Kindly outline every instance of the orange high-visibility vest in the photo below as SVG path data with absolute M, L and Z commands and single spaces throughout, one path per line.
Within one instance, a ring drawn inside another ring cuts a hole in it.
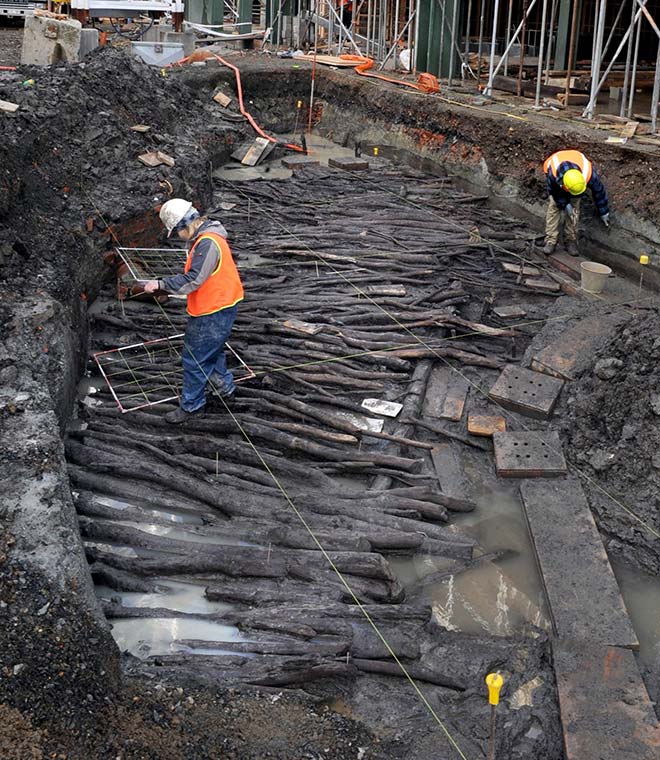
M 205 282 L 196 290 L 188 294 L 187 301 L 187 311 L 192 316 L 201 316 L 210 314 L 235 305 L 243 299 L 244 295 L 243 287 L 227 241 L 221 235 L 211 232 L 206 232 L 198 237 L 191 248 L 184 269 L 186 273 L 190 270 L 195 249 L 202 240 L 207 239 L 215 243 L 219 250 L 219 261 L 217 267 Z
M 543 165 L 544 174 L 550 170 L 554 177 L 557 177 L 557 173 L 560 165 L 565 162 L 569 162 L 574 164 L 579 168 L 583 175 L 587 184 L 590 180 L 592 175 L 592 165 L 585 155 L 578 151 L 574 150 L 563 150 L 553 154 L 546 159 Z

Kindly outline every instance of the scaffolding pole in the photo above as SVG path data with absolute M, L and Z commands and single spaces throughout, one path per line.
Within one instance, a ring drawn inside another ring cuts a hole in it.
M 548 38 L 545 68 L 545 85 L 549 85 L 551 55 L 552 49 L 553 34 L 556 21 L 556 14 L 558 6 L 557 0 L 552 0 L 551 17 L 548 32 Z
M 565 88 L 565 103 L 567 107 L 569 104 L 570 82 L 575 54 L 578 20 L 578 15 L 580 0 L 573 0 L 573 7 L 569 48 L 567 63 L 567 68 Z
M 545 31 L 547 15 L 548 0 L 543 0 L 541 25 L 540 34 L 540 45 L 538 58 L 537 77 L 535 99 L 535 107 L 539 109 L 540 105 L 541 81 L 542 77 L 545 35 Z
M 495 56 L 495 52 L 497 32 L 497 27 L 499 11 L 499 0 L 494 0 L 493 25 L 489 63 L 489 82 L 492 89 L 492 83 L 494 76 Z M 491 90 L 489 90 L 487 95 L 491 95 Z M 502 61 L 500 58 L 500 64 Z
M 510 41 L 512 19 L 513 5 L 513 0 L 509 0 L 507 17 L 506 34 L 505 46 L 507 49 Z M 504 76 L 508 76 L 508 64 L 509 58 L 508 53 L 505 57 L 504 70 Z
M 484 95 L 491 95 L 493 83 L 494 78 L 498 73 L 503 64 L 504 58 L 514 44 L 523 27 L 523 26 L 535 5 L 537 0 L 531 0 L 522 21 L 521 22 L 515 31 L 507 47 L 498 64 L 495 68 L 484 90 Z
M 458 0 L 452 0 L 453 4 L 452 11 L 451 36 L 451 42 L 447 88 L 451 89 L 453 82 L 453 75 L 455 60 L 455 48 L 458 44 L 456 38 L 458 18 Z
M 658 49 L 656 57 L 656 63 L 651 110 L 651 133 L 656 135 L 657 127 L 658 103 L 660 96 L 660 37 L 658 43 Z
M 596 32 L 595 47 L 591 70 L 591 85 L 590 100 L 583 114 L 587 119 L 592 119 L 599 88 L 599 81 L 601 66 L 602 45 L 604 33 L 605 17 L 607 5 L 607 0 L 601 0 L 598 7 L 598 24 Z
M 478 85 L 480 85 L 481 79 L 481 57 L 483 42 L 485 19 L 485 0 L 480 0 L 480 21 L 479 25 L 478 48 L 477 52 L 478 64 Z
M 627 117 L 630 118 L 632 113 L 633 104 L 635 89 L 637 68 L 641 30 L 641 16 L 637 21 L 636 38 L 631 78 L 630 92 L 628 102 Z
M 635 23 L 636 16 L 635 12 L 636 8 L 634 1 L 631 4 L 631 18 L 629 26 L 630 32 L 628 39 L 624 77 L 624 79 L 621 96 L 621 103 L 619 113 L 619 115 L 622 119 L 624 116 L 627 98 L 627 94 L 630 81 L 630 69 L 634 37 L 633 31 Z

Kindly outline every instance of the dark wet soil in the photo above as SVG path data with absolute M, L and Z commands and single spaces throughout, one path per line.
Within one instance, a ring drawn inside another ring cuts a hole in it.
M 17 66 L 20 62 L 23 33 L 22 22 L 17 22 L 6 19 L 0 19 L 0 66 Z

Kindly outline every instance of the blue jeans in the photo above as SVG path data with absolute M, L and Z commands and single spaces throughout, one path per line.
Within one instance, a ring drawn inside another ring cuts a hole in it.
M 235 387 L 232 373 L 227 369 L 224 346 L 230 335 L 237 313 L 237 305 L 208 315 L 197 317 L 189 317 L 186 327 L 182 356 L 183 376 L 183 386 L 180 404 L 186 412 L 193 412 L 205 406 L 205 389 L 208 381 L 212 379 L 213 389 L 221 395 L 229 395 L 234 391 Z

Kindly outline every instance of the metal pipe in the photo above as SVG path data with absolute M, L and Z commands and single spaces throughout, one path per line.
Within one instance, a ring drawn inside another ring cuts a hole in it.
M 600 7 L 602 0 L 596 0 L 594 7 L 594 27 L 592 37 L 592 49 L 591 58 L 592 64 L 596 54 L 597 36 L 597 32 L 598 22 Z
M 550 23 L 548 31 L 548 41 L 546 57 L 545 74 L 545 84 L 549 85 L 551 53 L 552 49 L 553 34 L 556 21 L 556 13 L 558 8 L 558 4 L 557 0 L 552 0 L 552 5 Z
M 635 12 L 636 7 L 634 0 L 631 3 L 631 18 L 629 27 L 630 31 L 627 48 L 625 68 L 624 79 L 621 96 L 621 103 L 619 112 L 619 116 L 622 118 L 625 112 L 626 97 L 630 81 L 630 69 L 632 54 L 633 42 L 634 40 L 633 29 L 636 17 Z
M 606 55 L 615 32 L 620 20 L 622 12 L 625 6 L 625 0 L 621 4 L 614 22 L 611 28 L 610 33 L 601 53 L 601 59 L 603 59 Z
M 545 29 L 546 25 L 548 0 L 543 0 L 540 36 L 540 44 L 538 60 L 537 75 L 535 102 L 535 107 L 539 108 L 540 104 L 541 81 L 543 66 L 543 61 L 545 37 Z
M 368 0 L 367 13 L 366 36 L 367 41 L 366 44 L 366 56 L 370 58 L 370 30 L 373 0 Z
M 453 75 L 455 59 L 455 46 L 457 46 L 456 36 L 457 28 L 457 20 L 458 0 L 452 0 L 453 4 L 452 14 L 451 37 L 451 42 L 447 88 L 451 89 L 453 81 Z
M 478 43 L 477 58 L 478 56 L 478 74 L 477 81 L 479 87 L 481 80 L 481 57 L 484 31 L 485 9 L 485 0 L 480 0 L 480 19 Z
M 495 53 L 499 7 L 499 0 L 494 0 L 493 23 L 493 29 L 491 41 L 491 45 L 489 65 L 489 82 L 492 82 L 495 63 L 494 61 L 495 57 Z
M 444 48 L 445 36 L 446 10 L 446 0 L 437 0 L 441 10 L 440 24 L 441 25 L 438 58 L 438 76 L 441 77 L 442 73 L 442 68 Z
M 417 47 L 416 47 L 413 56 L 413 51 L 411 47 L 411 69 L 413 74 L 416 75 L 417 73 Z M 419 35 L 420 13 L 417 13 L 415 21 L 415 41 L 419 40 Z
M 513 0 L 509 0 L 507 19 L 506 32 L 506 39 L 505 46 L 507 49 L 510 41 L 511 31 L 512 18 L 513 4 Z M 508 54 L 505 56 L 504 71 L 504 76 L 508 76 L 508 61 L 509 57 Z
M 464 46 L 464 63 L 461 68 L 461 78 L 465 80 L 465 65 L 469 63 L 469 41 L 470 23 L 472 8 L 472 0 L 468 0 L 468 5 L 466 17 L 465 37 Z
M 638 59 L 641 30 L 641 17 L 637 20 L 636 38 L 632 69 L 630 91 L 628 105 L 627 117 L 631 118 L 633 106 Z
M 407 47 L 410 54 L 410 58 L 408 70 L 410 71 L 412 68 L 412 60 L 413 56 L 412 41 L 412 35 L 414 30 L 412 23 L 412 19 L 417 17 L 417 8 L 412 9 L 414 4 L 412 0 L 409 0 L 409 9 L 408 30 L 408 34 Z
M 389 56 L 392 50 L 397 46 L 400 39 L 403 33 L 399 36 L 399 26 L 400 4 L 400 0 L 396 0 L 395 7 L 394 34 L 394 41 L 391 49 L 384 60 L 383 65 L 381 65 L 381 70 L 383 67 L 385 62 Z M 395 54 L 394 59 L 394 67 L 395 71 L 398 70 L 398 58 Z M 404 29 L 405 32 L 405 26 Z
M 656 65 L 653 90 L 651 112 L 651 133 L 656 134 L 658 107 L 658 103 L 660 96 L 660 37 L 658 43 L 658 47 L 656 59 Z
M 517 80 L 517 95 L 522 97 L 522 84 L 524 64 L 524 59 L 526 36 L 526 25 L 527 13 L 525 10 L 527 7 L 527 0 L 523 0 L 523 15 L 521 31 L 520 44 L 519 70 Z
M 503 64 L 504 56 L 508 53 L 515 42 L 523 27 L 525 20 L 529 16 L 537 1 L 538 0 L 531 0 L 528 7 L 524 18 L 517 28 L 512 37 L 508 46 L 495 69 L 493 73 L 493 79 L 498 73 Z M 492 82 L 490 79 L 484 90 L 484 94 L 488 94 L 492 89 Z
M 601 0 L 599 7 L 598 26 L 596 34 L 596 50 L 592 61 L 591 72 L 591 90 L 589 103 L 583 114 L 586 118 L 593 119 L 594 110 L 598 92 L 598 79 L 600 75 L 602 46 L 604 31 L 605 17 L 607 5 L 607 0 Z
M 565 105 L 568 106 L 569 102 L 570 86 L 570 82 L 574 58 L 575 58 L 575 50 L 577 34 L 578 15 L 580 0 L 573 0 L 573 8 L 571 28 L 571 33 L 569 45 L 569 49 L 567 63 L 567 69 L 565 89 Z

